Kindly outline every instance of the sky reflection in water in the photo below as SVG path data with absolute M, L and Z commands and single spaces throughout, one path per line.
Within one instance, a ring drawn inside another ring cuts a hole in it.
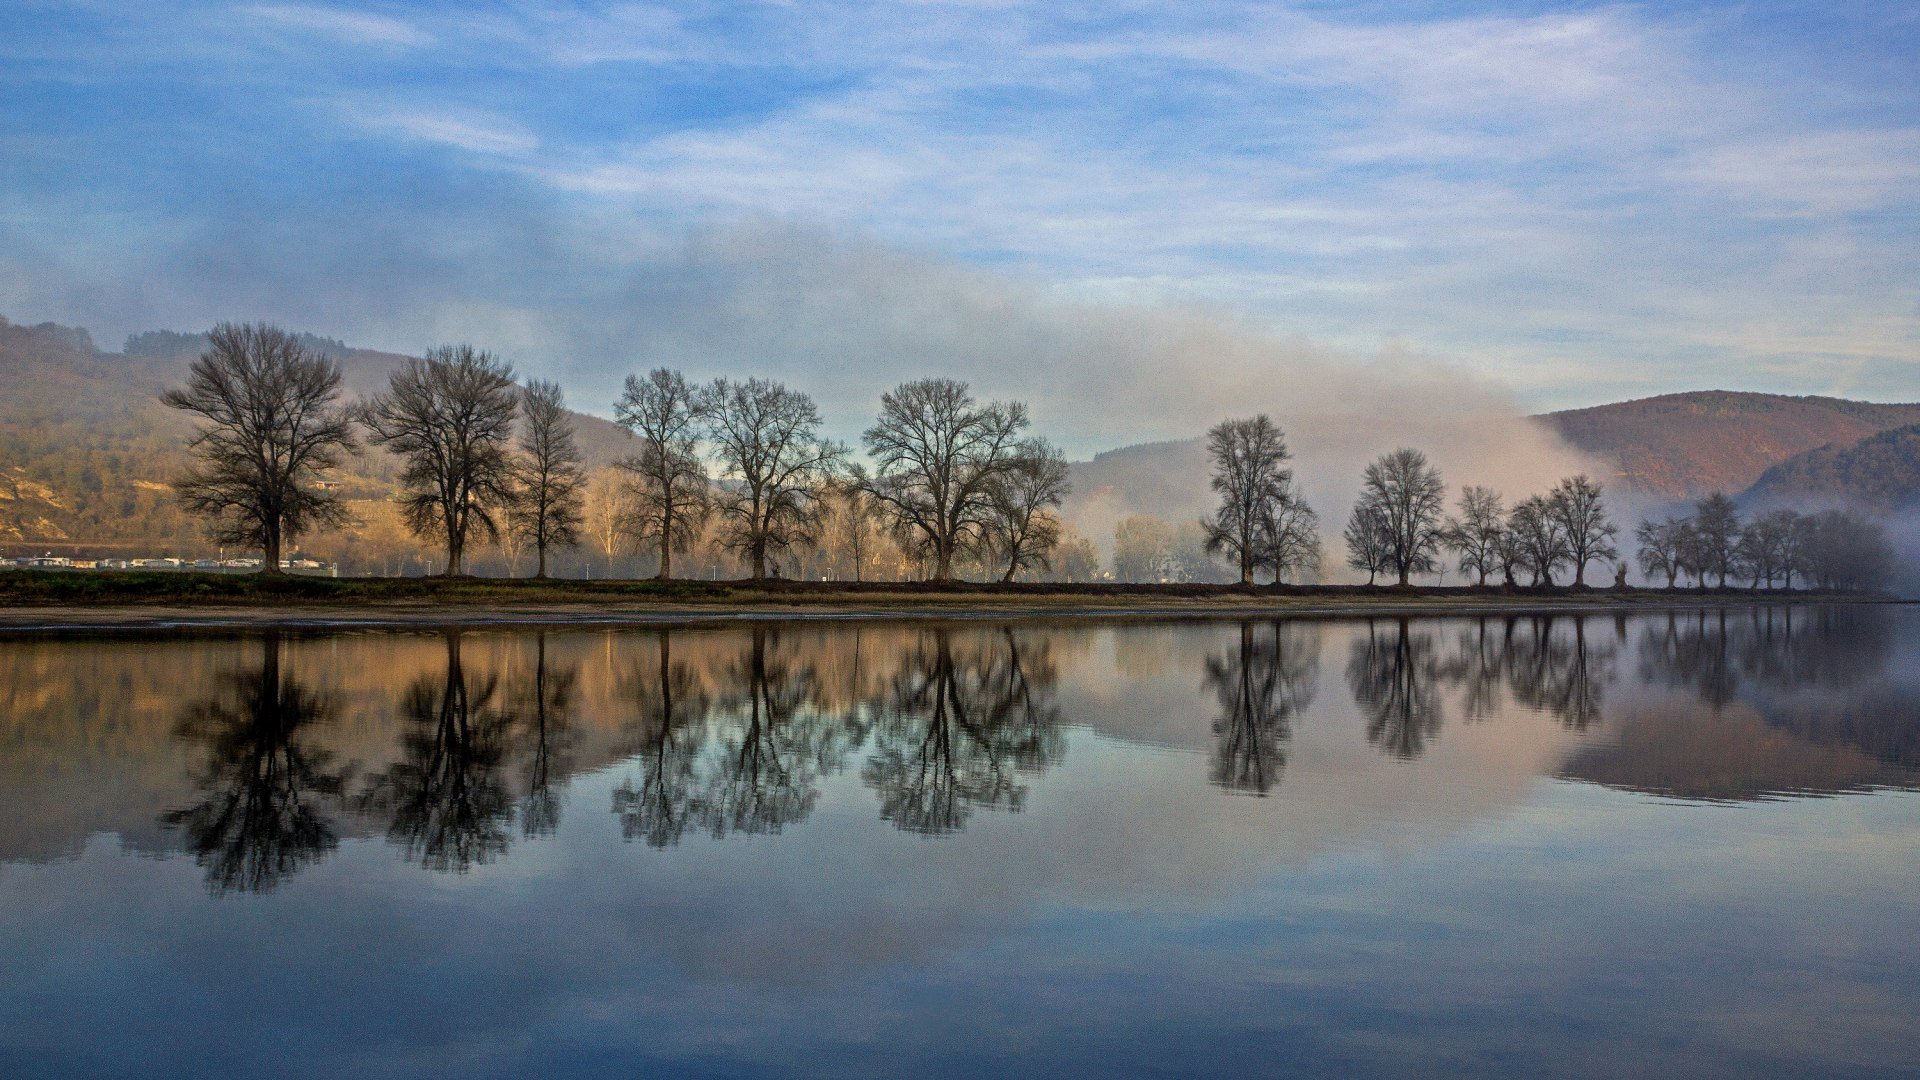
M 1095 624 L 790 624 L 718 630 L 297 636 L 159 641 L 0 642 L 0 1021 L 0 1073 L 510 1075 L 620 1072 L 926 1074 L 1206 1073 L 1896 1075 L 1920 1070 L 1920 797 L 1920 619 L 1907 608 L 1778 609 L 1571 618 Z

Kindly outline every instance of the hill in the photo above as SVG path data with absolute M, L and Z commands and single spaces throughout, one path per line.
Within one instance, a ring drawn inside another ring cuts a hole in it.
M 1646 495 L 1669 500 L 1696 499 L 1714 491 L 1737 493 L 1750 488 L 1771 468 L 1821 447 L 1847 448 L 1882 431 L 1920 423 L 1920 404 L 1881 404 L 1822 397 L 1803 397 L 1720 391 L 1674 394 L 1548 414 L 1538 417 L 1571 446 L 1614 466 L 1621 481 Z
M 1796 456 L 1767 470 L 1742 497 L 1742 501 L 1760 505 L 1790 504 L 1794 505 L 1831 504 L 1852 505 L 1887 513 L 1920 509 L 1920 423 L 1884 431 L 1847 446 L 1827 445 Z

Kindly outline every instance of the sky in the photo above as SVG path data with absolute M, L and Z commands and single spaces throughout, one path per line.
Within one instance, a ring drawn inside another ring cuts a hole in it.
M 606 414 L 622 374 L 666 363 L 699 375 L 767 373 L 815 393 L 831 421 L 849 430 L 898 377 L 955 373 L 991 396 L 1027 397 L 1073 449 L 1176 436 L 1245 401 L 1245 387 L 1438 372 L 1531 411 L 1706 387 L 1920 400 L 1920 8 L 1910 3 L 1170 3 L 972 2 L 593 4 L 8 2 L 0 7 L 0 316 L 88 326 L 109 349 L 133 331 L 262 318 L 372 347 L 415 353 L 442 341 L 469 340 L 567 385 L 578 408 Z

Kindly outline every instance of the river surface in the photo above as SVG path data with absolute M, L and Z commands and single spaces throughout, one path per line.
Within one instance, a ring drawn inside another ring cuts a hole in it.
M 1920 609 L 1891 605 L 1456 619 L 767 623 L 743 627 L 0 640 L 0 1076 L 1272 1075 L 1379 1076 L 1920 1076 Z

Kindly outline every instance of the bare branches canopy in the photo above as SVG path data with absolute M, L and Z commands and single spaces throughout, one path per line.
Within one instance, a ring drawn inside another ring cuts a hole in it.
M 619 463 L 632 478 L 629 529 L 640 539 L 657 543 L 657 578 L 664 580 L 672 577 L 672 556 L 689 549 L 709 510 L 709 479 L 699 449 L 702 408 L 700 393 L 678 372 L 660 367 L 643 378 L 629 375 L 616 409 L 616 420 L 639 440 L 639 450 Z
M 1408 585 L 1410 574 L 1431 572 L 1438 568 L 1437 553 L 1440 545 L 1445 488 L 1439 473 L 1419 450 L 1401 448 L 1381 457 L 1366 467 L 1360 501 L 1381 533 L 1386 559 L 1381 569 L 1396 572 L 1400 586 Z
M 1285 463 L 1291 458 L 1282 432 L 1265 413 L 1248 419 L 1222 421 L 1208 432 L 1207 451 L 1212 463 L 1211 487 L 1221 499 L 1218 511 L 1202 520 L 1208 553 L 1225 555 L 1238 567 L 1240 583 L 1252 585 L 1255 569 L 1271 568 L 1279 580 L 1292 570 L 1318 563 L 1317 521 L 1292 487 L 1293 474 Z
M 221 542 L 262 549 L 262 573 L 279 574 L 283 546 L 311 528 L 345 523 L 348 516 L 339 498 L 314 482 L 356 448 L 349 414 L 338 402 L 342 377 L 338 365 L 305 349 L 293 335 L 271 325 L 222 323 L 210 332 L 211 347 L 193 363 L 186 386 L 164 392 L 162 402 L 168 407 L 195 414 L 206 421 L 190 442 L 197 464 L 173 486 L 187 509 L 213 517 L 213 534 Z
M 496 514 L 512 501 L 514 470 L 510 447 L 518 399 L 511 366 L 487 352 L 465 345 L 448 345 L 430 350 L 425 359 L 410 360 L 391 376 L 388 390 L 367 401 L 360 414 L 375 443 L 392 448 L 405 462 L 401 476 L 403 517 L 417 536 L 442 540 L 446 550 L 446 576 L 460 576 L 468 541 L 476 531 L 493 540 L 501 534 Z
M 1016 402 L 977 403 L 965 382 L 935 378 L 906 383 L 883 395 L 880 417 L 863 438 L 876 469 L 872 491 L 910 544 L 932 559 L 934 580 L 952 580 L 955 553 L 964 545 L 981 541 L 989 528 L 992 483 L 1017 457 L 1020 432 L 1029 425 L 1025 406 Z
M 1023 439 L 1009 465 L 994 478 L 988 489 L 989 511 L 986 529 L 990 547 L 1007 562 L 1002 581 L 1012 582 L 1022 570 L 1051 568 L 1053 552 L 1062 536 L 1062 522 L 1053 511 L 1069 491 L 1067 462 L 1063 453 L 1042 438 Z
M 536 578 L 547 577 L 549 549 L 577 547 L 584 516 L 584 474 L 572 422 L 565 408 L 562 390 L 556 382 L 530 381 L 521 393 L 521 450 L 516 464 L 517 480 L 509 516 L 512 530 L 536 549 Z
M 1487 487 L 1468 485 L 1461 492 L 1458 516 L 1448 519 L 1444 531 L 1445 545 L 1458 553 L 1460 572 L 1475 575 L 1477 585 L 1486 586 L 1489 576 L 1506 568 L 1502 541 L 1507 531 L 1505 511 L 1499 493 Z
M 811 397 L 778 383 L 751 377 L 744 381 L 716 380 L 702 393 L 701 407 L 726 485 L 716 499 L 723 529 L 721 542 L 747 559 L 753 581 L 766 578 L 770 562 L 789 546 L 814 539 L 819 497 L 826 483 L 845 456 L 845 448 L 819 436 L 821 417 Z

